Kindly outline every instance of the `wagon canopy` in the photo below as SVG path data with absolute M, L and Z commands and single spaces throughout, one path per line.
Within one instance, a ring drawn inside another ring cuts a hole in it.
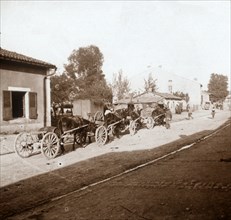
M 73 114 L 81 116 L 86 119 L 89 119 L 90 115 L 92 117 L 94 116 L 96 112 L 103 112 L 104 110 L 105 101 L 104 100 L 86 99 L 78 99 L 73 101 Z

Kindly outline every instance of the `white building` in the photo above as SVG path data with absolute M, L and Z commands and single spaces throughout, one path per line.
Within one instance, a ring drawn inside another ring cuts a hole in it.
M 201 91 L 201 105 L 202 109 L 204 109 L 206 105 L 211 105 L 210 98 L 210 93 L 209 93 L 206 91 Z
M 223 103 L 223 109 L 226 110 L 230 110 L 231 112 L 231 94 L 229 94 L 225 99 Z
M 179 75 L 168 72 L 161 68 L 151 68 L 150 70 L 146 72 L 146 76 L 145 77 L 146 79 L 151 72 L 153 78 L 158 80 L 156 81 L 158 90 L 158 92 L 165 93 L 183 92 L 184 94 L 188 93 L 190 99 L 189 100 L 189 105 L 190 105 L 196 110 L 200 108 L 202 100 L 201 96 L 202 86 L 199 82 L 195 80 L 191 80 L 180 76 Z M 142 85 L 141 84 L 138 88 L 142 87 Z

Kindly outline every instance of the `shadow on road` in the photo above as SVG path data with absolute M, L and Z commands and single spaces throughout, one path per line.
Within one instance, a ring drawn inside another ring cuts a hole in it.
M 204 130 L 206 131 L 199 132 L 189 136 L 183 135 L 177 140 L 175 141 L 150 150 L 144 150 L 129 152 L 114 152 L 106 154 L 80 162 L 47 173 L 32 177 L 4 187 L 0 189 L 1 198 L 0 200 L 1 218 L 16 214 L 48 202 L 53 198 L 58 197 L 77 190 L 94 183 L 116 175 L 130 169 L 179 149 L 184 146 L 191 144 L 214 132 L 210 130 Z

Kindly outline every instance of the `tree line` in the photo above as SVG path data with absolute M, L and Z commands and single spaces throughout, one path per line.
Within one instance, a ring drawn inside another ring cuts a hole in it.
M 135 92 L 131 92 L 130 83 L 128 79 L 121 69 L 116 73 L 113 74 L 113 80 L 111 84 L 106 81 L 105 74 L 102 70 L 104 60 L 104 56 L 98 47 L 94 45 L 91 45 L 86 47 L 81 47 L 78 49 L 74 49 L 67 59 L 67 63 L 64 66 L 64 70 L 62 74 L 51 77 L 51 96 L 52 102 L 59 103 L 80 99 L 89 99 L 107 101 L 112 102 L 113 95 L 118 100 L 127 97 L 135 96 Z M 218 74 L 212 73 L 208 86 L 208 92 L 210 92 L 212 101 L 216 101 L 224 99 L 228 94 L 228 77 Z M 144 80 L 144 91 L 154 92 L 158 90 L 157 85 L 157 80 L 153 78 L 152 74 L 149 74 L 148 78 Z M 173 94 L 187 100 L 189 95 L 181 92 L 176 92 Z
M 66 102 L 78 99 L 87 99 L 100 100 L 112 102 L 112 98 L 116 96 L 118 100 L 129 96 L 133 96 L 135 94 L 131 92 L 130 83 L 128 79 L 125 75 L 121 69 L 116 73 L 113 74 L 113 81 L 111 84 L 106 81 L 105 76 L 102 70 L 104 60 L 104 56 L 98 47 L 93 45 L 85 47 L 81 47 L 77 50 L 73 50 L 67 60 L 67 64 L 64 64 L 64 72 L 60 75 L 56 75 L 51 78 L 51 96 L 52 102 L 59 103 Z M 150 87 L 152 91 L 156 91 L 156 79 L 155 81 L 150 74 L 149 79 L 145 80 L 145 84 L 144 88 L 147 92 Z

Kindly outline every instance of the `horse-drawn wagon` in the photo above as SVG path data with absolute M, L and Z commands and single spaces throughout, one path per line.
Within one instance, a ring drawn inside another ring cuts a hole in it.
M 135 134 L 137 130 L 138 130 L 142 127 L 146 127 L 146 128 L 150 129 L 157 125 L 164 125 L 167 129 L 170 128 L 169 120 L 171 120 L 172 116 L 171 112 L 161 101 L 150 104 L 150 103 L 143 102 L 139 101 L 140 102 L 134 102 L 138 108 L 137 108 L 135 112 L 137 112 L 139 116 L 140 117 L 133 118 L 130 123 L 129 130 L 130 130 L 130 134 Z M 138 107 L 142 105 L 142 108 Z
M 69 104 L 54 104 L 52 110 L 52 116 L 51 120 L 52 122 L 51 126 L 42 128 L 35 132 L 22 132 L 17 135 L 14 145 L 15 151 L 20 157 L 25 158 L 30 156 L 36 153 L 40 152 L 48 159 L 54 158 L 60 153 L 64 152 L 64 144 L 68 140 L 72 139 L 73 143 L 73 150 L 76 143 L 82 145 L 85 143 L 87 136 L 94 132 L 95 128 L 95 122 L 85 119 L 80 116 L 74 116 L 72 111 L 73 105 Z M 99 111 L 94 115 L 94 120 L 101 120 L 102 115 Z
M 131 123 L 139 117 L 138 113 L 135 111 L 134 106 L 132 103 L 128 103 L 128 104 L 126 108 L 118 108 L 117 110 L 113 110 L 111 107 L 107 108 L 104 112 L 104 119 L 100 126 L 96 129 L 95 135 L 95 139 L 99 147 L 100 146 L 104 145 L 108 140 L 110 135 L 111 136 L 117 136 L 117 137 L 121 134 L 123 134 L 129 131 L 130 134 L 134 134 L 132 128 Z
M 172 114 L 170 110 L 162 103 L 156 103 L 156 105 L 152 107 L 148 107 L 145 109 L 141 111 L 141 115 L 147 116 L 141 118 L 146 118 L 147 122 L 146 121 L 147 127 L 148 128 L 150 129 L 158 125 L 164 125 L 167 129 L 171 127 L 170 126 L 169 122 L 172 118 Z
M 108 124 L 106 122 L 100 125 L 96 130 L 95 135 L 95 139 L 98 146 L 102 146 L 103 145 L 107 142 L 110 135 L 118 136 L 119 132 L 119 130 L 121 131 L 122 129 L 120 128 L 124 126 L 123 125 L 124 119 L 120 118 L 117 119 L 112 121 Z

